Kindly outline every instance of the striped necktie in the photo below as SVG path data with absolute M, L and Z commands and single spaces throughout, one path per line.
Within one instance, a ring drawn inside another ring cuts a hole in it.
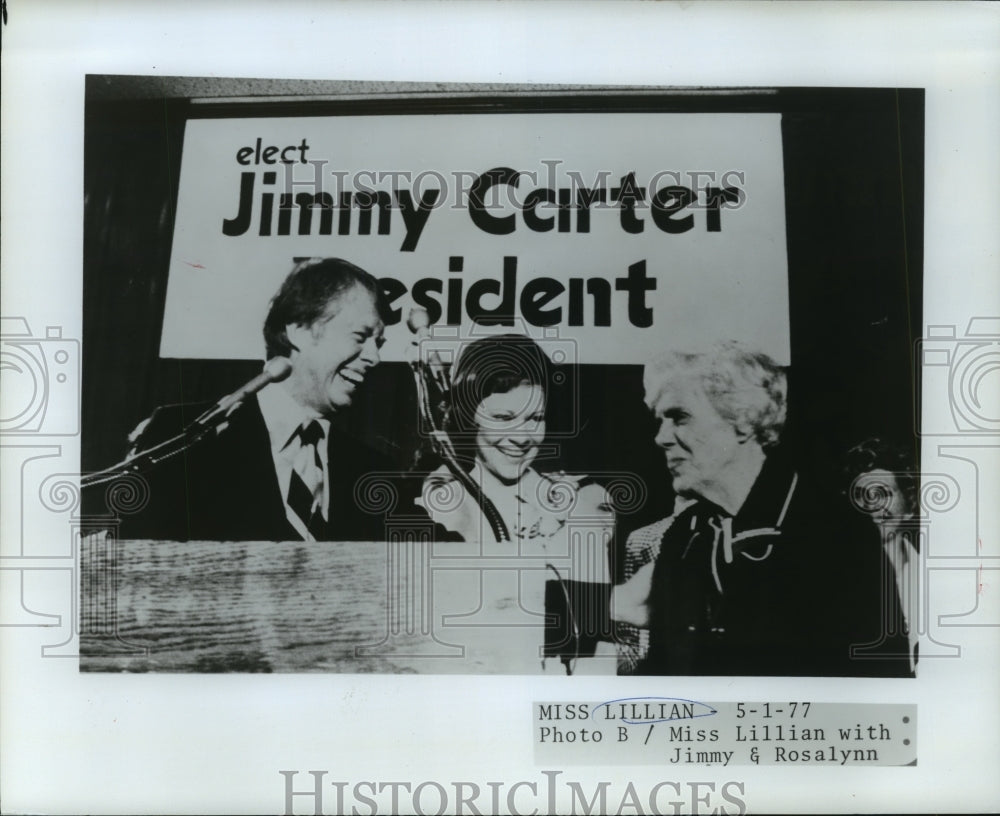
M 326 520 L 323 515 L 324 483 L 324 470 L 318 446 L 325 436 L 323 427 L 317 420 L 311 420 L 301 426 L 296 432 L 300 440 L 300 449 L 294 461 L 290 479 L 287 500 L 287 505 L 303 523 L 311 538 L 317 541 L 325 536 Z

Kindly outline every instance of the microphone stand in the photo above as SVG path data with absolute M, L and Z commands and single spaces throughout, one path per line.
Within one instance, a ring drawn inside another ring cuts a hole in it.
M 467 473 L 458 460 L 451 440 L 447 433 L 439 427 L 435 418 L 430 396 L 431 388 L 436 388 L 446 399 L 450 391 L 450 374 L 439 362 L 436 366 L 423 360 L 418 348 L 411 361 L 417 388 L 420 413 L 431 430 L 430 436 L 432 445 L 448 469 L 481 508 L 498 542 L 507 542 L 511 540 L 509 531 L 501 515 L 494 504 L 484 493 L 480 485 Z M 419 310 L 413 309 L 407 324 L 418 340 L 428 336 L 427 324 L 421 325 Z
M 273 357 L 266 363 L 262 372 L 236 391 L 220 400 L 184 428 L 181 432 L 146 450 L 128 455 L 125 460 L 101 471 L 81 476 L 81 490 L 112 481 L 128 475 L 140 473 L 171 457 L 189 450 L 211 432 L 217 430 L 244 402 L 247 397 L 259 391 L 267 385 L 288 378 L 292 366 L 286 357 Z
M 158 463 L 188 450 L 219 425 L 221 421 L 201 425 L 196 419 L 178 434 L 148 449 L 128 457 L 124 460 L 101 471 L 81 476 L 81 488 L 83 489 L 110 482 L 125 476 L 144 472 Z M 242 404 L 241 400 L 233 406 L 232 410 Z M 229 413 L 221 415 L 224 419 Z

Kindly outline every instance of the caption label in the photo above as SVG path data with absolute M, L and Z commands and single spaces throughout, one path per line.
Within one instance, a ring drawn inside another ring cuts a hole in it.
M 661 764 L 685 766 L 780 765 L 841 766 L 895 766 L 916 765 L 917 705 L 895 704 L 820 703 L 807 701 L 705 702 L 676 698 L 644 697 L 598 702 L 533 702 L 533 737 L 536 763 L 591 764 L 602 763 Z

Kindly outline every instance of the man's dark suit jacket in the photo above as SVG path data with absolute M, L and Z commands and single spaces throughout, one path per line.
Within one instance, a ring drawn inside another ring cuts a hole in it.
M 719 508 L 701 499 L 681 512 L 663 536 L 652 579 L 650 598 L 650 647 L 646 660 L 637 667 L 637 673 L 659 675 L 910 676 L 908 645 L 893 576 L 873 523 L 836 500 L 814 492 L 777 450 L 769 456 L 746 501 L 732 520 L 734 560 L 727 565 L 720 549 L 715 560 L 715 571 L 725 591 L 717 593 L 712 568 L 712 533 L 695 538 L 703 518 L 719 513 Z
M 294 541 L 303 538 L 288 521 L 271 453 L 269 435 L 255 395 L 230 416 L 225 429 L 209 435 L 184 452 L 159 462 L 143 474 L 149 486 L 148 502 L 138 513 L 121 515 L 120 539 L 196 540 L 251 540 Z M 385 540 L 384 514 L 375 508 L 368 509 L 354 497 L 357 481 L 371 474 L 392 472 L 388 459 L 356 439 L 332 427 L 329 437 L 329 519 L 324 540 Z M 139 453 L 177 434 L 208 406 L 173 405 L 157 409 L 133 447 Z

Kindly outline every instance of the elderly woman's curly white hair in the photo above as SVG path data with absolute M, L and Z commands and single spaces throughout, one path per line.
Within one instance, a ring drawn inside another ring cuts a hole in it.
M 735 427 L 749 430 L 764 450 L 772 447 L 778 442 L 786 417 L 787 380 L 785 370 L 766 354 L 748 349 L 735 341 L 725 341 L 705 352 L 691 353 L 674 351 L 665 353 L 646 365 L 644 372 L 645 402 L 654 411 L 667 387 L 676 388 L 679 381 L 693 376 L 699 381 L 707 397 L 720 416 Z

